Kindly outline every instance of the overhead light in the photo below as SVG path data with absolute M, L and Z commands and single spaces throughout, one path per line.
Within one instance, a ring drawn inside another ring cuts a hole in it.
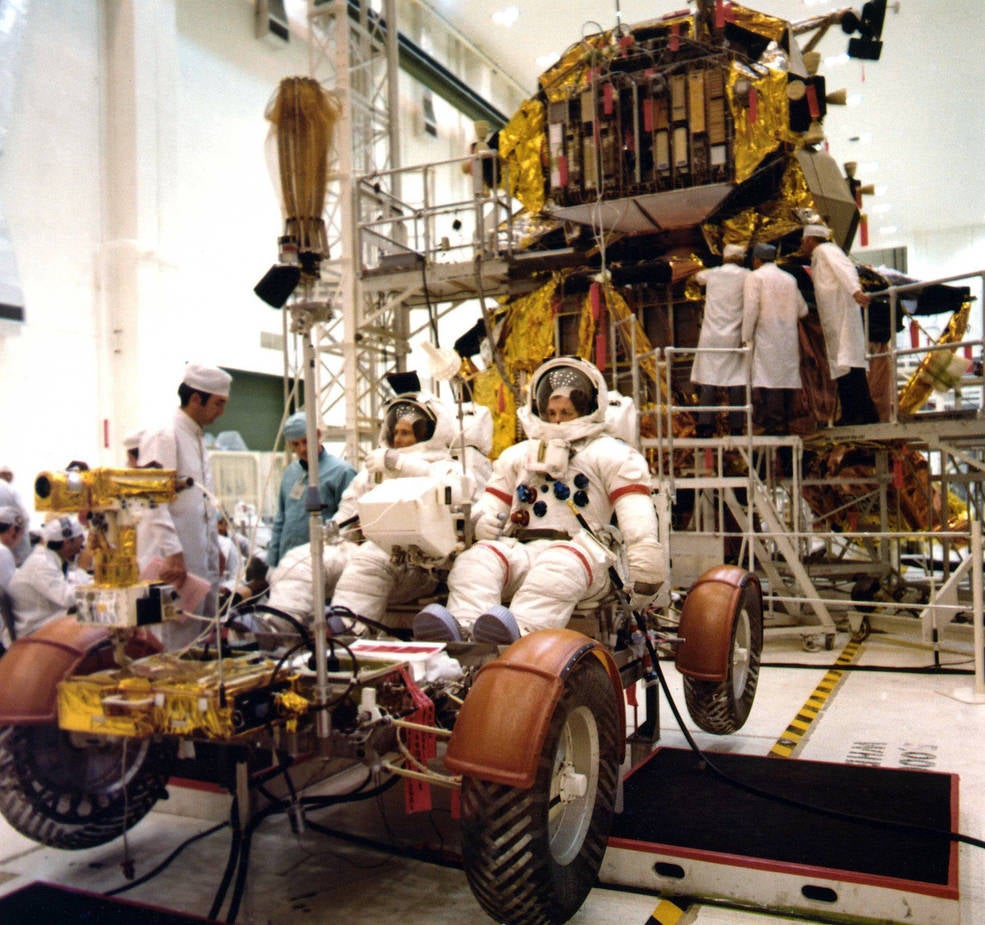
M 883 226 L 879 228 L 880 234 L 887 235 L 892 235 L 898 233 L 898 226 L 894 225 L 889 225 L 887 226 Z
M 893 205 L 886 203 L 880 203 L 872 206 L 867 207 L 867 211 L 873 214 L 883 214 L 893 210 Z
M 850 93 L 846 99 L 846 106 L 852 107 L 860 105 L 864 98 L 862 93 Z
M 520 14 L 518 7 L 514 6 L 508 6 L 491 14 L 491 18 L 495 24 L 509 28 L 513 26 L 518 19 Z

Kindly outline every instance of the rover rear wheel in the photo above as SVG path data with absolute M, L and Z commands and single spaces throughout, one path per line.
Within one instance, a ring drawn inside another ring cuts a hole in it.
M 164 793 L 174 759 L 174 750 L 168 744 L 106 736 L 85 736 L 65 732 L 52 725 L 6 727 L 0 731 L 0 810 L 11 826 L 32 840 L 61 849 L 83 849 L 109 842 L 141 820 Z
M 762 608 L 756 585 L 751 582 L 745 585 L 731 618 L 730 654 L 726 678 L 721 682 L 703 680 L 684 675 L 683 680 L 686 706 L 693 720 L 702 730 L 719 735 L 731 734 L 742 727 L 749 715 L 755 696 L 759 673 L 763 640 Z

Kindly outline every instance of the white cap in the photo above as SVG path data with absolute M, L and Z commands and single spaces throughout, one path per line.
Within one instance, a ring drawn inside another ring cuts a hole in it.
M 802 238 L 813 237 L 821 238 L 827 240 L 830 235 L 830 230 L 826 225 L 820 224 L 811 224 L 804 226 Z
M 126 450 L 134 450 L 139 449 L 140 443 L 144 433 L 143 429 L 129 433 L 123 440 L 123 445 Z
M 17 508 L 10 505 L 0 507 L 0 524 L 12 525 L 22 527 L 25 525 L 25 519 L 21 511 Z
M 730 259 L 741 258 L 745 256 L 746 250 L 745 246 L 736 244 L 726 244 L 723 250 L 723 259 Z
M 206 366 L 194 363 L 187 363 L 182 382 L 192 388 L 224 398 L 229 397 L 232 378 L 228 373 L 217 367 Z
M 46 523 L 42 528 L 42 537 L 46 543 L 63 541 L 84 535 L 84 529 L 75 517 L 62 516 Z

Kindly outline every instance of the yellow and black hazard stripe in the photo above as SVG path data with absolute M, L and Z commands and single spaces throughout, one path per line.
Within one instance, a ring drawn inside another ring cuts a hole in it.
M 688 921 L 692 921 L 692 916 L 685 917 L 693 902 L 679 898 L 674 902 L 662 899 L 643 925 L 684 925 Z
M 799 745 L 815 720 L 825 706 L 829 698 L 843 679 L 845 671 L 839 670 L 839 666 L 846 666 L 853 663 L 859 655 L 861 642 L 850 641 L 841 653 L 832 668 L 828 671 L 769 752 L 768 757 L 789 758 Z

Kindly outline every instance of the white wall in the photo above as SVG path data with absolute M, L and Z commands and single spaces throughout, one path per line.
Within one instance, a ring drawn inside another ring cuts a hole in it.
M 26 302 L 27 321 L 20 326 L 4 325 L 0 340 L 0 389 L 3 395 L 3 435 L 0 439 L 0 454 L 16 472 L 15 486 L 29 499 L 35 472 L 46 467 L 62 467 L 73 458 L 97 458 L 101 419 L 96 402 L 97 371 L 93 362 L 97 337 L 94 257 L 100 238 L 102 186 L 100 176 L 99 29 L 95 4 L 81 0 L 31 3 L 30 22 L 23 35 L 18 82 L 5 149 L 0 157 L 0 198 L 9 224 Z
M 251 289 L 275 259 L 282 218 L 265 157 L 266 106 L 282 77 L 309 73 L 307 48 L 298 40 L 278 46 L 254 38 L 254 4 L 245 0 L 156 0 L 155 13 L 174 34 L 145 48 L 138 67 L 155 72 L 148 82 L 156 98 L 142 98 L 144 88 L 135 89 L 133 143 L 141 160 L 132 176 L 104 176 L 111 146 L 105 136 L 105 73 L 125 36 L 106 24 L 134 3 L 135 19 L 147 13 L 142 0 L 34 0 L 29 4 L 9 132 L 0 160 L 0 201 L 9 224 L 26 301 L 26 322 L 0 325 L 0 391 L 4 396 L 0 461 L 15 469 L 15 484 L 29 505 L 36 473 L 80 458 L 94 465 L 116 465 L 122 460 L 121 438 L 134 427 L 160 421 L 174 410 L 180 366 L 191 358 L 280 376 L 281 352 L 260 347 L 260 331 L 281 332 L 281 315 L 260 301 Z M 418 135 L 419 90 L 402 74 L 404 160 L 437 160 L 463 154 L 472 127 L 438 98 L 440 138 Z M 137 240 L 120 239 L 118 213 L 126 217 L 128 196 L 138 203 L 132 217 Z M 120 278 L 135 265 L 129 281 Z

